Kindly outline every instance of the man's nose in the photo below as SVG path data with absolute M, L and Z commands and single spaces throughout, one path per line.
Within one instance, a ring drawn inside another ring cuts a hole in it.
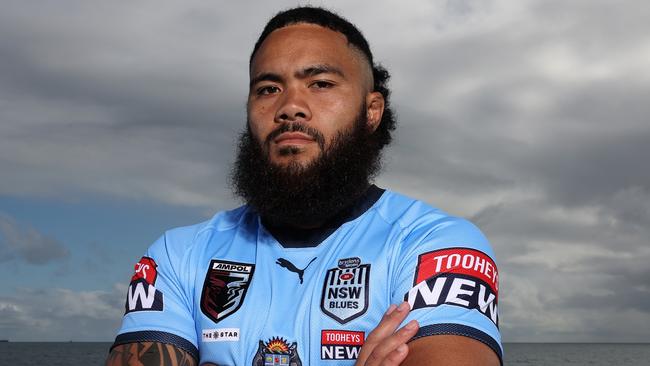
M 275 121 L 279 123 L 302 121 L 309 121 L 311 118 L 311 111 L 304 95 L 298 90 L 291 88 L 285 89 L 285 91 L 280 102 L 281 103 L 275 115 Z

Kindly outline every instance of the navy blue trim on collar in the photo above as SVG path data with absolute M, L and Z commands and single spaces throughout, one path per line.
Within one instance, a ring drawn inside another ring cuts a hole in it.
M 437 335 L 456 335 L 465 336 L 479 341 L 490 347 L 498 356 L 501 366 L 503 366 L 503 357 L 501 349 L 498 342 L 488 334 L 482 331 L 472 327 L 464 325 L 452 323 L 442 323 L 436 324 L 422 326 L 411 340 L 413 340 L 428 336 Z
M 316 247 L 321 243 L 342 225 L 359 217 L 377 202 L 385 190 L 374 185 L 371 185 L 362 196 L 358 199 L 350 206 L 318 228 L 310 229 L 301 229 L 285 226 L 272 226 L 262 220 L 264 226 L 271 235 L 285 248 L 297 248 Z
M 120 334 L 117 336 L 114 343 L 109 350 L 111 350 L 117 346 L 130 343 L 147 342 L 158 342 L 172 345 L 179 348 L 188 353 L 198 362 L 199 358 L 199 351 L 191 342 L 181 337 L 171 333 L 160 331 L 138 331 L 136 332 L 131 332 Z

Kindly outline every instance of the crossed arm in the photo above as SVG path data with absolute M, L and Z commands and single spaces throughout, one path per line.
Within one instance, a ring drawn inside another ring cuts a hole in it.
M 377 327 L 369 334 L 365 343 L 361 350 L 355 366 L 437 366 L 441 365 L 458 366 L 499 366 L 500 362 L 496 354 L 486 345 L 469 337 L 454 335 L 436 335 L 423 337 L 409 342 L 417 333 L 419 326 L 414 319 L 401 328 L 397 329 L 409 313 L 409 305 L 405 302 L 399 306 L 391 305 Z
M 196 366 L 197 362 L 190 354 L 173 345 L 156 342 L 136 342 L 117 346 L 112 349 L 105 364 L 107 366 L 180 366 Z
M 407 343 L 418 331 L 418 322 L 412 321 L 401 328 L 397 329 L 408 314 L 409 307 L 406 302 L 399 306 L 391 305 L 379 324 L 368 336 L 366 341 L 360 352 L 356 366 L 394 366 L 401 365 L 406 366 L 449 365 L 498 366 L 500 362 L 496 354 L 486 345 L 468 337 L 453 335 L 439 335 L 423 337 Z M 196 366 L 197 362 L 190 354 L 172 345 L 155 342 L 140 342 L 116 346 L 111 352 L 105 366 L 123 366 L 127 365 L 150 366 Z

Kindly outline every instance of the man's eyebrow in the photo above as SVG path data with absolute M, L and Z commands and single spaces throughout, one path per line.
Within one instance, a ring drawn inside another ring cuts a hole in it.
M 268 73 L 263 73 L 259 74 L 250 80 L 249 88 L 250 87 L 251 88 L 256 84 L 262 81 L 270 81 L 280 83 L 283 81 L 282 77 L 279 75 L 274 73 L 266 72 Z
M 345 79 L 345 76 L 343 72 L 340 68 L 331 65 L 325 64 L 319 64 L 317 65 L 311 65 L 304 68 L 298 71 L 294 74 L 296 78 L 303 79 L 321 74 L 335 74 Z M 280 83 L 285 80 L 278 74 L 270 72 L 266 72 L 257 75 L 250 80 L 249 88 L 252 88 L 256 84 L 262 81 L 268 81 Z
M 325 64 L 319 64 L 317 65 L 312 65 L 305 68 L 295 73 L 295 76 L 300 79 L 302 79 L 315 76 L 316 75 L 329 73 L 331 74 L 335 74 L 345 79 L 345 76 L 341 69 L 331 65 Z

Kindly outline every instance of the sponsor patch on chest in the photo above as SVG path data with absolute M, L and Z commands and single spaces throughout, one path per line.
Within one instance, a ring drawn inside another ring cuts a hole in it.
M 254 272 L 254 264 L 234 262 L 219 260 L 212 260 L 207 271 L 201 295 L 201 311 L 215 323 L 232 314 L 238 310 L 242 304 Z
M 354 360 L 358 358 L 359 352 L 364 342 L 364 332 L 360 331 L 334 330 L 321 330 L 321 360 Z
M 364 314 L 368 310 L 369 292 L 370 264 L 360 264 L 360 261 L 351 261 L 341 260 L 344 262 L 339 261 L 339 267 L 328 270 L 324 281 L 321 299 L 321 309 L 326 315 L 340 323 L 344 324 Z
M 202 329 L 202 341 L 207 343 L 208 342 L 234 342 L 239 341 L 240 337 L 240 328 L 218 328 L 216 329 Z

